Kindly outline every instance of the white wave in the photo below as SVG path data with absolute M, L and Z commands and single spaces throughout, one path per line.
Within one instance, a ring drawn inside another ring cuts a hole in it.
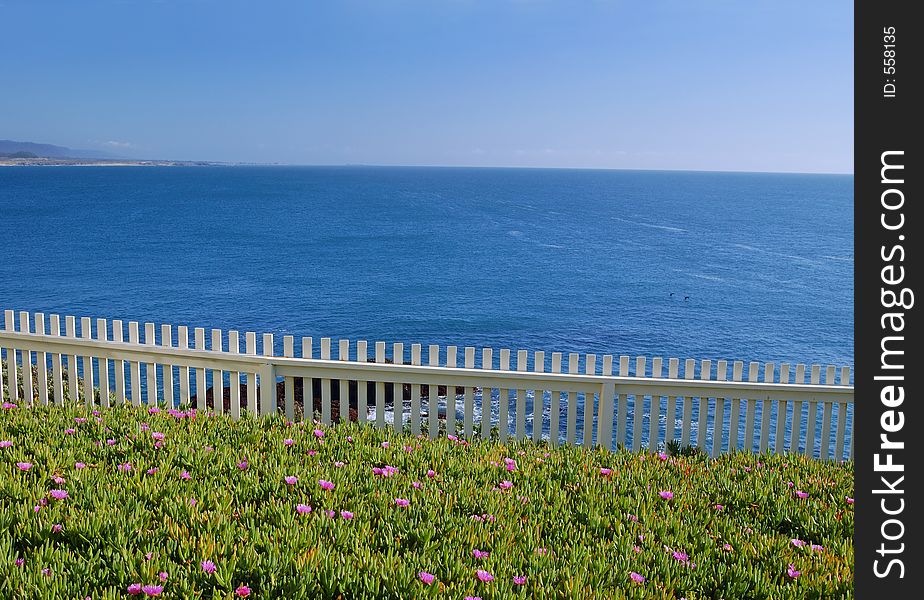
M 681 228 L 669 226 L 645 223 L 643 222 L 633 221 L 617 217 L 613 219 L 623 222 L 635 225 L 654 229 L 658 229 L 678 233 L 685 233 L 688 231 Z

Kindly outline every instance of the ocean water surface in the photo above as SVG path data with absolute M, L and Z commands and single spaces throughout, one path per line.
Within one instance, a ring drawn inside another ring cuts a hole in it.
M 853 177 L 833 175 L 519 169 L 324 167 L 29 167 L 0 169 L 0 308 L 274 333 L 378 341 L 556 351 L 672 357 L 853 365 Z

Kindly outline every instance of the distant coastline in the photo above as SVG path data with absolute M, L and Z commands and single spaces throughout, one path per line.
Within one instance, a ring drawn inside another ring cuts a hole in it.
M 159 167 L 168 166 L 213 166 L 226 164 L 206 161 L 149 160 L 115 159 L 52 158 L 48 157 L 13 158 L 0 157 L 0 167 L 33 166 L 151 166 Z

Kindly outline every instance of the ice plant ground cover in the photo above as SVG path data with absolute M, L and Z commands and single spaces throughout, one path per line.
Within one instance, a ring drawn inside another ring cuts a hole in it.
M 853 465 L 810 460 L 803 457 L 738 454 L 709 458 L 497 443 L 442 438 L 437 441 L 352 425 L 286 424 L 282 419 L 232 419 L 163 409 L 116 408 L 95 412 L 72 407 L 25 408 L 6 405 L 0 412 L 0 598 L 457 598 L 766 598 L 851 597 L 853 574 Z

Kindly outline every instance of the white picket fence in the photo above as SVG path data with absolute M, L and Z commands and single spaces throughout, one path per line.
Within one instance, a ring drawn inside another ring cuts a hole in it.
M 359 421 L 435 437 L 442 432 L 473 438 L 495 429 L 498 437 L 562 443 L 658 450 L 675 439 L 683 445 L 696 445 L 713 455 L 732 450 L 798 452 L 831 459 L 853 458 L 853 392 L 849 367 L 701 360 L 680 360 L 656 358 L 569 353 L 515 351 L 465 347 L 460 368 L 458 347 L 429 345 L 425 365 L 421 344 L 411 344 L 409 362 L 405 345 L 374 342 L 371 362 L 368 342 L 321 338 L 316 359 L 314 338 L 302 337 L 298 357 L 294 336 L 283 336 L 282 353 L 276 352 L 273 334 L 257 334 L 195 328 L 191 346 L 188 327 L 132 322 L 114 320 L 67 317 L 58 316 L 5 310 L 5 328 L 0 333 L 0 353 L 7 363 L 0 380 L 8 389 L 3 401 L 48 404 L 83 401 L 109 407 L 111 394 L 116 403 L 186 405 L 222 413 L 223 401 L 206 404 L 206 388 L 230 389 L 230 414 L 237 419 L 243 411 L 264 415 L 277 412 L 277 382 L 284 381 L 281 408 L 289 420 L 297 419 L 296 382 L 300 379 L 306 418 L 314 418 L 316 381 L 320 383 L 320 421 L 330 424 L 335 384 L 339 393 L 339 415 L 349 415 L 351 382 L 356 386 L 354 407 Z M 445 385 L 447 393 L 422 395 L 422 385 L 434 392 Z M 392 404 L 386 405 L 386 386 L 391 387 Z

